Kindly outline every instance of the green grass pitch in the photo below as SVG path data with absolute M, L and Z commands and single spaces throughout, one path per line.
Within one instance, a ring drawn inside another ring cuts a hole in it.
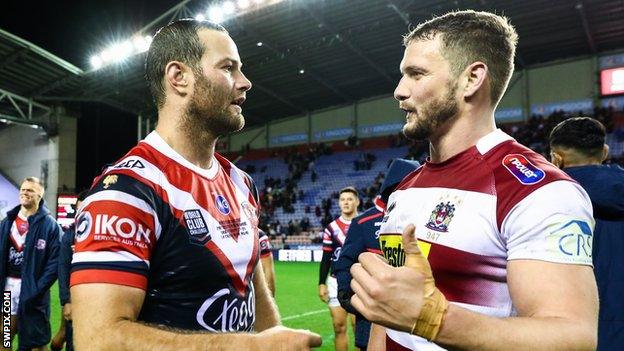
M 319 263 L 313 263 L 275 262 L 277 291 L 276 298 L 277 304 L 285 326 L 293 328 L 308 329 L 321 335 L 323 339 L 323 346 L 316 350 L 334 350 L 333 343 L 333 331 L 330 314 L 326 304 L 322 303 L 318 297 L 318 275 Z M 57 332 L 59 326 L 61 315 L 58 296 L 58 287 L 55 283 L 51 291 L 51 314 L 52 336 Z M 352 329 L 349 324 L 350 351 L 354 349 Z

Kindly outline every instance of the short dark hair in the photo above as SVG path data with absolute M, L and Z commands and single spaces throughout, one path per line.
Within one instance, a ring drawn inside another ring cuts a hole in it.
M 359 195 L 357 190 L 356 188 L 352 186 L 349 186 L 344 188 L 339 191 L 339 195 L 343 194 L 344 193 L 351 193 L 355 195 L 355 197 L 359 199 Z
M 89 189 L 84 189 L 86 190 L 83 190 L 77 194 L 77 201 L 84 201 L 87 196 L 89 193 Z
M 451 12 L 420 24 L 404 37 L 404 45 L 408 46 L 412 41 L 431 40 L 440 33 L 442 43 L 441 54 L 450 64 L 452 73 L 457 76 L 468 66 L 477 61 L 482 61 L 487 65 L 489 70 L 492 106 L 498 104 L 505 91 L 514 69 L 514 59 L 516 46 L 518 39 L 517 33 L 506 17 L 487 12 L 479 12 L 471 10 Z
M 206 49 L 199 39 L 198 32 L 201 29 L 208 29 L 228 33 L 224 27 L 216 23 L 208 21 L 201 21 L 187 18 L 178 20 L 171 22 L 158 30 L 154 36 L 147 54 L 145 65 L 145 76 L 153 99 L 158 108 L 162 107 L 165 101 L 165 91 L 163 83 L 164 71 L 167 64 L 172 61 L 179 61 L 187 65 L 197 72 L 199 72 L 199 63 Z
M 587 156 L 594 157 L 600 155 L 604 147 L 606 135 L 606 130 L 603 124 L 597 120 L 589 117 L 575 117 L 563 121 L 553 128 L 549 138 L 550 147 L 557 147 L 571 148 Z

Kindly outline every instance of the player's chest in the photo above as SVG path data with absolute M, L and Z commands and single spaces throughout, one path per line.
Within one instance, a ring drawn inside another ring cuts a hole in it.
M 500 238 L 496 223 L 496 196 L 484 193 L 444 188 L 411 188 L 393 193 L 389 200 L 381 226 L 380 241 L 384 234 L 397 233 L 402 233 L 406 226 L 412 223 L 415 227 L 418 239 L 430 244 L 436 244 L 485 255 L 498 255 L 504 252 L 504 245 Z

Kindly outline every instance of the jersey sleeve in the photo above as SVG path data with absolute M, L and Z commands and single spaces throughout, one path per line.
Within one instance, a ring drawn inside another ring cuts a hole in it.
M 86 283 L 107 283 L 130 286 L 146 290 L 152 251 L 160 235 L 161 226 L 154 199 L 154 192 L 151 187 L 128 175 L 116 174 L 109 174 L 98 180 L 83 203 L 76 220 L 75 252 L 72 261 L 71 286 Z
M 508 260 L 521 259 L 532 259 L 558 263 L 592 265 L 592 244 L 594 223 L 592 212 L 591 202 L 586 192 L 575 182 L 563 180 L 550 183 L 534 191 L 514 206 L 502 222 L 501 233 L 506 242 L 508 254 Z
M 333 250 L 333 235 L 331 230 L 332 229 L 328 227 L 324 229 L 322 237 L 323 244 L 322 247 L 323 251 L 328 252 L 334 251 Z

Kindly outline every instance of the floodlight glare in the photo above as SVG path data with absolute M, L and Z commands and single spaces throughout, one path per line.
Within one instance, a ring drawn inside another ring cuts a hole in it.
M 255 2 L 253 3 L 260 4 L 264 2 L 265 1 L 261 0 L 252 0 Z
M 238 0 L 237 3 L 238 8 L 241 9 L 246 9 L 249 5 L 249 0 Z
M 208 13 L 208 17 L 210 21 L 217 23 L 221 23 L 223 21 L 224 17 L 223 12 L 219 7 L 215 6 L 214 6 L 209 9 Z
M 257 42 L 256 46 L 257 45 L 259 47 L 260 47 L 264 44 L 261 42 Z
M 222 8 L 224 13 L 229 15 L 234 13 L 236 9 L 234 3 L 231 1 L 226 1 L 222 4 Z
M 201 14 L 197 14 L 195 17 L 196 20 L 199 21 L 203 21 L 205 20 L 205 16 L 204 15 L 200 13 Z
M 92 66 L 92 68 L 96 70 L 100 68 L 101 68 L 103 63 L 101 58 L 97 55 L 95 55 L 91 57 L 90 62 Z
M 299 74 L 304 74 L 305 72 L 305 70 L 304 69 L 300 69 L 299 72 Z
M 132 40 L 135 52 L 140 53 L 144 52 L 148 50 L 150 45 L 146 37 L 135 36 Z
M 100 53 L 99 57 L 100 57 L 103 64 L 109 63 L 113 58 L 114 56 L 112 52 L 111 48 L 107 48 Z

